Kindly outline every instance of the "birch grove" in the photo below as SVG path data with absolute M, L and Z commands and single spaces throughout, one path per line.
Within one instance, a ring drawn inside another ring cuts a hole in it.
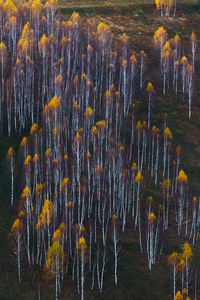
M 86 289 L 97 290 L 102 294 L 107 275 L 107 270 L 112 266 L 112 280 L 115 287 L 119 285 L 121 266 L 123 237 L 129 228 L 137 239 L 141 255 L 147 262 L 147 270 L 152 271 L 163 250 L 166 240 L 166 233 L 173 221 L 177 229 L 177 237 L 190 241 L 184 244 L 182 255 L 175 252 L 168 259 L 173 278 L 173 298 L 178 299 L 185 289 L 192 293 L 191 283 L 193 262 L 193 253 L 189 242 L 194 246 L 198 239 L 200 222 L 200 199 L 190 194 L 189 187 L 189 178 L 183 169 L 181 148 L 177 145 L 166 114 L 163 121 L 157 122 L 155 116 L 156 109 L 152 110 L 152 103 L 157 97 L 154 87 L 154 78 L 148 81 L 148 55 L 142 50 L 138 53 L 132 50 L 128 35 L 122 34 L 117 40 L 107 24 L 87 22 L 75 12 L 68 18 L 60 16 L 56 0 L 44 3 L 38 0 L 18 6 L 6 0 L 1 9 L 3 19 L 6 24 L 0 31 L 1 38 L 0 49 L 0 128 L 1 132 L 7 126 L 8 135 L 17 134 L 21 139 L 19 149 L 8 148 L 7 156 L 10 184 L 10 206 L 15 209 L 16 218 L 11 229 L 11 245 L 17 266 L 18 282 L 22 281 L 21 268 L 39 266 L 47 280 L 55 280 L 55 300 L 59 299 L 66 282 L 66 276 L 71 276 L 81 300 L 87 299 Z M 183 47 L 178 35 L 169 40 L 167 32 L 164 27 L 159 27 L 156 31 L 153 39 L 155 50 L 159 53 L 156 65 L 161 78 L 163 99 L 172 92 L 177 102 L 181 96 L 183 106 L 188 95 L 188 118 L 192 119 L 192 106 L 195 101 L 195 81 L 197 38 L 193 33 L 190 41 L 191 45 L 192 61 L 183 54 Z M 176 1 L 156 1 L 162 15 L 169 16 L 173 9 L 176 14 Z M 137 97 L 148 101 L 144 116 L 139 113 Z M 160 193 L 158 199 L 146 194 L 153 190 Z M 17 183 L 20 195 L 16 200 L 15 190 Z M 148 196 L 148 204 L 144 201 Z

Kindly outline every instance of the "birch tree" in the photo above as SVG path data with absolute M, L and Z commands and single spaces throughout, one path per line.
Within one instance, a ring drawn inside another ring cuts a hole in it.
M 23 242 L 22 238 L 23 228 L 23 224 L 21 219 L 19 218 L 17 218 L 14 222 L 12 227 L 11 230 L 12 237 L 14 241 L 14 243 L 13 247 L 17 247 L 16 248 L 12 250 L 14 251 L 17 258 L 18 278 L 18 282 L 21 283 L 21 255 Z
M 87 259 L 87 245 L 85 239 L 82 237 L 80 237 L 80 238 L 77 245 L 76 245 L 78 253 L 79 253 L 80 258 L 81 278 L 81 300 L 84 300 L 84 290 L 85 274 L 85 266 Z
M 168 258 L 168 263 L 172 270 L 173 278 L 173 294 L 174 300 L 175 300 L 176 294 L 176 276 L 178 269 L 177 271 L 177 266 L 179 261 L 179 257 L 177 252 L 173 252 Z
M 58 290 L 60 283 L 60 278 L 62 263 L 63 265 L 64 255 L 63 250 L 61 246 L 58 241 L 54 241 L 54 243 L 48 248 L 46 258 L 46 262 L 44 268 L 44 272 L 49 276 L 54 278 L 55 276 L 56 294 L 55 299 L 58 300 Z
M 15 169 L 15 153 L 13 147 L 11 147 L 8 149 L 7 156 L 7 161 L 10 175 L 11 183 L 11 188 L 10 201 L 12 207 L 14 203 L 14 185 Z

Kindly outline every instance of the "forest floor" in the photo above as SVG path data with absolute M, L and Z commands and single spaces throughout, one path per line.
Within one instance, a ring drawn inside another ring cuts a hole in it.
M 109 25 L 114 34 L 115 39 L 125 31 L 130 39 L 131 47 L 138 53 L 143 49 L 148 55 L 148 81 L 152 82 L 156 91 L 153 108 L 152 125 L 161 126 L 164 113 L 168 112 L 168 125 L 172 132 L 175 145 L 181 145 L 183 152 L 181 160 L 185 172 L 188 176 L 190 191 L 193 195 L 200 191 L 200 183 L 199 179 L 200 169 L 200 99 L 199 95 L 200 89 L 194 96 L 191 122 L 187 117 L 187 106 L 182 106 L 180 98 L 177 104 L 169 93 L 164 99 L 161 95 L 161 82 L 159 78 L 159 72 L 153 46 L 153 36 L 156 29 L 160 26 L 164 26 L 171 38 L 178 33 L 187 50 L 192 29 L 200 37 L 200 14 L 195 2 L 183 2 L 176 18 L 161 18 L 153 3 L 145 1 L 102 1 L 76 0 L 67 2 L 60 0 L 59 4 L 62 13 L 68 16 L 75 10 L 84 18 L 91 18 L 95 23 L 103 22 Z M 177 239 L 177 229 L 172 222 L 165 238 L 162 256 L 158 257 L 156 265 L 150 273 L 147 267 L 147 256 L 140 253 L 137 233 L 133 231 L 131 221 L 126 231 L 121 237 L 122 249 L 120 253 L 119 270 L 119 287 L 115 288 L 113 282 L 113 270 L 108 266 L 106 270 L 104 290 L 101 297 L 97 291 L 86 291 L 86 300 L 100 299 L 109 300 L 153 300 L 168 299 L 171 290 L 170 275 L 170 270 L 167 265 L 167 256 L 176 250 L 180 252 L 180 246 L 184 243 L 184 239 Z M 41 282 L 40 292 L 41 300 L 54 299 L 54 282 L 48 283 L 48 287 L 41 275 L 41 271 L 36 267 L 29 270 L 23 268 L 22 275 L 23 281 L 20 287 L 17 283 L 16 271 L 10 263 L 10 255 L 8 249 L 10 228 L 15 216 L 15 209 L 11 210 L 9 203 L 9 186 L 5 159 L 7 151 L 10 145 L 15 146 L 15 151 L 20 143 L 17 137 L 8 138 L 4 134 L 0 138 L 0 300 L 28 300 L 38 299 L 38 281 Z M 79 299 L 76 292 L 76 287 L 69 276 L 65 283 L 64 293 L 62 299 L 74 300 Z M 136 119 L 147 120 L 147 105 L 145 95 L 140 99 L 136 99 Z M 151 195 L 159 202 L 160 193 L 148 187 L 143 196 L 145 202 L 145 197 Z M 196 253 L 196 265 L 199 269 L 198 256 L 198 250 L 200 245 L 199 241 L 194 249 Z M 128 123 L 124 130 L 128 142 Z M 200 86 L 200 81 L 196 79 L 196 86 Z M 188 58 L 191 54 L 186 51 Z

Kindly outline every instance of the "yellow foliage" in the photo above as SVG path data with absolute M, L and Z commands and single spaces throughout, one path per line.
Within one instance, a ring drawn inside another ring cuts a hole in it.
M 66 37 L 62 37 L 61 42 L 60 40 L 61 46 L 61 47 L 65 48 L 67 43 L 67 38 Z
M 32 28 L 31 29 L 30 24 L 28 21 L 27 23 L 24 27 L 22 34 L 17 46 L 18 48 L 19 53 L 24 55 L 25 54 L 26 56 L 31 54 L 34 46 L 35 37 L 34 36 L 34 32 Z
M 177 180 L 180 184 L 181 183 L 187 184 L 188 182 L 187 176 L 183 170 L 180 170 L 179 175 L 177 176 Z
M 159 9 L 160 9 L 161 5 L 161 1 L 163 0 L 155 0 L 156 8 Z
M 88 150 L 87 154 L 87 158 L 90 159 L 92 157 L 90 152 Z
M 43 35 L 38 43 L 39 52 L 42 53 L 48 52 L 49 42 L 49 37 L 48 39 L 44 33 Z
M 142 130 L 142 125 L 140 121 L 138 121 L 136 127 L 137 130 L 140 131 Z
M 96 126 L 93 126 L 91 133 L 95 135 L 99 134 L 98 133 L 98 130 Z
M 43 188 L 43 184 L 38 183 L 36 186 L 36 194 L 38 195 L 42 192 Z
M 62 234 L 60 229 L 57 229 L 54 233 L 52 238 L 52 242 L 58 241 L 60 243 L 61 242 Z
M 25 160 L 24 165 L 29 165 L 31 161 L 31 157 L 32 156 L 28 155 Z
M 148 217 L 148 222 L 149 224 L 153 224 L 156 219 L 156 217 L 154 213 L 152 212 L 151 212 Z
M 105 129 L 106 127 L 106 125 L 105 120 L 100 120 L 102 121 L 97 121 L 96 124 L 97 127 Z
M 16 26 L 16 17 L 12 16 L 9 20 L 9 23 L 14 26 Z
M 181 146 L 179 144 L 176 148 L 176 154 L 179 155 L 181 154 Z
M 36 153 L 33 158 L 33 162 L 35 163 L 39 161 L 39 157 Z
M 9 19 L 12 15 L 16 15 L 18 12 L 18 10 L 12 1 L 13 0 L 6 0 L 6 1 L 3 6 L 3 9 Z
M 62 235 L 65 230 L 65 226 L 64 223 L 61 223 L 59 227 L 54 233 L 52 238 L 52 242 L 58 241 L 60 244 L 62 237 Z
M 122 178 L 126 178 L 128 174 L 128 170 L 126 169 L 125 168 L 122 172 Z
M 72 208 L 72 202 L 70 200 L 67 205 L 67 208 Z
M 97 174 L 102 174 L 103 172 L 103 168 L 100 164 L 96 169 L 97 170 L 95 170 Z
M 105 98 L 108 99 L 110 98 L 111 94 L 109 90 L 107 90 L 105 94 Z
M 50 0 L 50 4 L 53 5 L 57 5 L 58 1 L 59 0 Z
M 194 69 L 192 65 L 190 64 L 188 64 L 187 67 L 186 72 L 187 70 L 187 74 L 192 74 L 194 71 Z
M 154 93 L 154 88 L 151 82 L 149 82 L 147 86 L 147 92 L 150 93 Z
M 165 137 L 169 140 L 172 140 L 173 138 L 173 136 L 169 128 L 167 126 L 164 131 L 164 133 Z
M 53 216 L 54 209 L 54 205 L 53 203 L 49 203 L 51 202 L 47 199 L 44 203 L 42 210 L 42 214 L 44 217 L 45 222 L 49 224 L 50 224 L 52 216 Z
M 121 66 L 122 64 L 122 68 L 125 68 L 127 65 L 127 60 L 123 60 Z
M 64 223 L 62 222 L 59 227 L 59 229 L 63 234 L 65 232 L 66 228 Z
M 83 134 L 83 128 L 81 127 L 78 131 L 78 132 L 80 135 Z
M 24 2 L 21 6 L 22 11 L 26 13 L 26 14 L 30 13 L 30 2 Z
M 42 24 L 45 24 L 46 22 L 46 17 L 43 15 L 41 19 Z
M 153 197 L 152 196 L 148 196 L 147 201 L 151 203 L 153 202 Z
M 73 80 L 73 83 L 76 87 L 79 83 L 79 77 L 80 76 L 76 75 Z
M 195 42 L 197 40 L 196 36 L 194 32 L 193 31 L 190 38 L 191 42 Z
M 46 263 L 44 269 L 50 276 L 54 277 L 59 270 L 61 266 L 64 259 L 64 255 L 63 250 L 61 246 L 57 240 L 56 239 L 53 243 L 53 245 L 48 248 L 46 258 Z
M 161 7 L 166 10 L 166 9 L 168 10 L 169 8 L 169 10 L 173 7 L 174 3 L 174 0 L 155 0 L 156 7 L 157 9 L 161 9 Z
M 54 128 L 52 134 L 53 138 L 56 138 L 60 133 L 61 129 L 61 125 L 59 123 L 58 126 Z
M 188 293 L 186 288 L 185 287 L 182 291 L 183 298 L 185 299 L 187 297 Z
M 133 163 L 131 169 L 132 171 L 136 171 L 137 169 L 137 164 L 135 163 Z
M 183 297 L 180 291 L 178 291 L 175 296 L 175 300 L 183 300 Z
M 50 9 L 55 10 L 57 7 L 58 0 L 49 0 L 51 1 L 47 1 L 44 6 L 45 9 L 49 10 Z
M 85 112 L 84 114 L 85 116 L 90 118 L 93 117 L 94 113 L 93 109 L 90 107 L 88 107 Z
M 69 186 L 70 181 L 68 177 L 66 178 L 67 177 L 63 178 L 61 185 L 61 190 L 63 190 L 67 187 Z
M 84 72 L 81 77 L 83 80 L 87 81 L 87 76 Z
M 164 46 L 163 49 L 163 55 L 168 55 L 169 56 L 171 52 L 170 41 L 167 41 Z
M 83 256 L 85 253 L 87 249 L 87 245 L 85 239 L 82 237 L 81 236 L 76 246 L 76 248 L 80 251 L 80 255 Z
M 21 44 L 21 48 L 22 52 L 27 53 L 29 49 L 29 42 L 26 40 L 24 40 Z M 20 45 L 20 40 L 19 43 L 18 45 Z
M 186 56 L 183 56 L 180 62 L 182 65 L 187 65 L 188 63 L 188 58 L 187 60 Z
M 170 187 L 171 185 L 171 181 L 168 179 L 164 179 L 161 185 L 162 189 L 165 190 L 165 189 Z
M 113 213 L 112 222 L 115 223 L 117 219 L 117 216 L 114 214 Z
M 55 84 L 58 85 L 62 83 L 62 78 L 61 74 L 58 74 L 55 80 Z
M 115 91 L 115 87 L 113 83 L 110 87 L 110 91 L 114 92 Z
M 5 62 L 6 64 L 8 54 L 6 46 L 2 41 L 0 44 L 0 58 L 4 65 L 5 65 Z
M 166 40 L 167 40 L 167 33 L 165 29 L 163 28 L 165 27 L 159 27 L 156 31 L 154 35 L 154 44 L 156 48 L 164 47 L 162 46 L 164 45 Z
M 143 121 L 142 126 L 143 129 L 147 128 L 147 124 L 146 121 Z
M 66 153 L 64 156 L 64 160 L 66 161 L 69 160 L 69 157 Z
M 44 6 L 45 9 L 50 9 L 51 6 L 50 5 L 49 1 L 46 1 L 45 5 Z
M 126 44 L 128 41 L 128 37 L 126 33 L 124 33 L 118 38 L 120 39 L 122 43 Z
M 21 199 L 28 197 L 30 197 L 31 193 L 29 188 L 26 186 L 23 191 L 21 197 L 23 198 Z
M 81 141 L 81 136 L 79 132 L 80 131 L 78 131 L 74 139 L 74 143 L 77 144 Z
M 133 64 L 137 64 L 137 60 L 134 54 L 133 53 L 130 57 L 130 62 Z
M 73 100 L 73 107 L 75 110 L 79 110 L 79 107 L 78 102 Z
M 50 101 L 48 105 L 51 110 L 56 110 L 60 108 L 61 106 L 61 97 L 58 97 L 54 96 L 51 101 Z
M 92 81 L 88 80 L 87 79 L 86 85 L 89 89 L 92 85 Z
M 182 257 L 182 255 L 180 255 L 179 259 L 180 257 L 180 262 L 177 266 L 177 270 L 183 271 L 183 269 L 184 271 L 186 266 L 185 261 Z
M 70 19 L 71 19 L 73 25 L 76 26 L 77 26 L 80 19 L 80 17 L 78 13 L 74 12 L 73 13 Z
M 109 31 L 109 29 L 108 25 L 107 25 L 104 23 L 99 23 L 97 27 L 97 33 L 101 35 L 104 34 L 104 33 Z
M 103 44 L 105 43 L 107 39 L 111 34 L 109 27 L 109 26 L 103 23 L 99 23 L 101 24 L 98 24 L 97 29 L 97 37 L 99 41 L 103 42 Z
M 139 170 L 136 176 L 135 181 L 137 183 L 143 180 L 143 177 L 140 171 Z
M 171 265 L 176 265 L 177 264 L 179 260 L 179 256 L 177 252 L 173 252 L 168 258 L 168 264 Z
M 88 45 L 87 50 L 88 52 L 92 52 L 93 50 L 92 46 L 89 44 Z
M 37 231 L 43 226 L 44 226 L 45 221 L 44 218 L 43 214 L 41 213 L 38 218 L 38 221 L 36 225 L 36 231 Z
M 120 143 L 119 145 L 119 149 L 120 151 L 124 151 L 124 145 Z
M 45 157 L 50 157 L 51 155 L 51 148 L 48 148 L 45 152 Z
M 23 223 L 22 222 L 18 217 L 14 222 L 11 229 L 11 233 L 16 233 L 17 232 L 22 231 L 23 227 Z
M 37 132 L 38 132 L 39 128 L 38 124 L 34 123 L 32 126 L 30 131 L 30 135 L 32 135 Z
M 176 34 L 174 38 L 173 42 L 176 46 L 180 41 L 180 38 L 178 34 Z
M 186 259 L 189 260 L 190 259 L 191 260 L 194 255 L 190 246 L 188 242 L 186 241 L 185 245 L 184 243 L 183 252 L 183 257 L 186 261 Z
M 40 15 L 41 12 L 43 8 L 43 5 L 40 0 L 34 0 L 32 4 L 32 10 L 33 14 L 35 17 Z
M 157 129 L 155 125 L 152 127 L 152 133 L 155 135 L 157 133 Z
M 13 157 L 15 153 L 13 147 L 12 146 L 8 149 L 7 155 L 7 159 L 8 161 L 12 158 L 10 157 Z
M 86 227 L 85 229 L 84 225 L 81 225 L 80 231 L 81 233 L 82 234 L 86 232 Z
M 53 161 L 54 166 L 56 166 L 58 163 L 58 159 L 56 157 Z
M 194 196 L 193 199 L 193 204 L 196 205 L 197 205 L 198 202 L 197 197 Z

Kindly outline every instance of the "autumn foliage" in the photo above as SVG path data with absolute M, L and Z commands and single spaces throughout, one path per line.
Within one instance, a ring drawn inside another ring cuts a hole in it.
M 96 25 L 84 21 L 75 11 L 70 18 L 64 18 L 57 12 L 57 1 L 51 0 L 43 3 L 39 0 L 16 5 L 10 0 L 3 3 L 2 21 L 5 31 L 0 31 L 2 43 L 0 45 L 0 128 L 7 126 L 9 136 L 14 132 L 21 136 L 28 125 L 30 130 L 26 137 L 22 137 L 18 152 L 10 147 L 7 154 L 7 161 L 11 185 L 11 206 L 17 209 L 16 218 L 11 229 L 11 243 L 18 266 L 18 279 L 21 283 L 21 263 L 26 267 L 38 266 L 47 280 L 55 280 L 56 300 L 62 294 L 66 273 L 70 274 L 77 287 L 77 293 L 84 299 L 86 286 L 93 290 L 97 288 L 102 295 L 108 265 L 113 271 L 113 281 L 116 287 L 121 266 L 119 262 L 121 246 L 121 237 L 129 226 L 138 239 L 140 251 L 147 261 L 150 272 L 162 253 L 167 230 L 173 219 L 178 229 L 178 236 L 192 241 L 193 246 L 198 238 L 199 222 L 199 199 L 191 199 L 188 191 L 189 179 L 182 169 L 181 148 L 177 145 L 166 114 L 162 122 L 154 124 L 152 116 L 153 103 L 157 93 L 156 85 L 153 80 L 147 81 L 146 70 L 148 58 L 143 50 L 138 54 L 131 49 L 128 36 L 124 34 L 116 40 L 109 26 L 103 23 Z M 158 64 L 163 84 L 163 97 L 171 88 L 176 96 L 180 93 L 183 101 L 188 95 L 188 110 L 190 119 L 192 103 L 196 37 L 192 34 L 191 39 L 193 63 L 189 63 L 184 55 L 181 59 L 180 39 L 177 35 L 170 41 L 165 27 L 158 27 L 153 40 L 155 49 L 159 54 Z M 167 261 L 173 272 L 174 299 L 182 297 L 182 292 L 178 292 L 177 287 L 181 289 L 180 274 L 183 279 L 182 288 L 189 290 L 193 258 L 193 253 L 189 244 L 185 243 L 182 254 L 173 253 Z M 147 120 L 139 120 L 136 98 L 147 98 Z M 172 1 L 156 1 L 157 7 L 168 16 L 172 8 Z M 150 194 L 146 202 L 145 191 L 147 186 L 160 191 L 160 197 L 155 201 Z M 19 187 L 21 194 L 17 200 L 14 196 L 16 166 L 17 166 Z M 128 139 L 123 132 L 128 123 Z M 192 216 L 192 223 L 188 225 L 190 216 Z

